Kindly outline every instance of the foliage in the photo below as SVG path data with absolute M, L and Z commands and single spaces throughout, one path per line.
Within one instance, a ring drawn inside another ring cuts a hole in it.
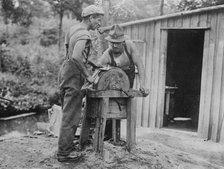
M 11 23 L 10 22 L 27 27 L 32 23 L 32 20 L 33 16 L 39 17 L 43 16 L 47 17 L 49 15 L 48 11 L 45 10 L 46 5 L 43 0 L 15 0 L 1 0 L 1 4 L 2 14 L 3 15 L 5 24 Z
M 195 9 L 200 8 L 211 6 L 217 5 L 224 4 L 224 0 L 181 0 L 177 7 L 180 11 L 191 10 Z
M 126 4 L 118 4 L 120 5 L 115 5 L 111 7 L 110 11 L 110 15 L 113 16 L 113 22 L 116 23 L 120 23 L 129 21 L 137 19 L 137 18 L 136 14 L 134 10 L 134 6 Z
M 27 27 L 28 26 L 30 25 L 32 21 L 31 22 L 32 14 L 30 8 L 30 2 L 28 1 L 22 0 L 18 1 L 18 6 L 16 6 L 15 1 L 11 0 L 2 0 L 1 7 L 2 7 L 2 11 L 4 18 L 5 23 L 8 24 L 10 19 L 11 20 L 13 24 L 14 23 L 22 25 Z
M 58 34 L 58 30 L 55 28 L 52 28 L 48 29 L 44 29 L 41 35 L 40 41 L 40 45 L 45 46 L 43 47 L 47 47 L 53 44 L 57 44 L 58 40 L 58 36 L 57 36 Z

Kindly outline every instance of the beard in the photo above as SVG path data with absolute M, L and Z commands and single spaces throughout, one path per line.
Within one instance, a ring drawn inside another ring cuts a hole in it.
M 121 54 L 123 52 L 123 48 L 113 48 L 113 53 L 116 54 Z

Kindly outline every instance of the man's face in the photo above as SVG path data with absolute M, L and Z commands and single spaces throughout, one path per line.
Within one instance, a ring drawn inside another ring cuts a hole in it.
M 97 14 L 93 15 L 91 15 L 89 19 L 90 19 L 90 29 L 94 30 L 99 28 L 101 26 L 101 22 L 103 15 Z
M 122 53 L 124 49 L 123 46 L 123 42 L 110 42 L 110 44 L 114 53 Z

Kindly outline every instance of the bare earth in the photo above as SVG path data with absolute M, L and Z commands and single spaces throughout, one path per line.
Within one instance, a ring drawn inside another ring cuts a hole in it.
M 137 147 L 129 154 L 125 149 L 125 147 L 115 146 L 106 142 L 104 143 L 105 150 L 104 157 L 97 155 L 93 150 L 92 146 L 87 147 L 85 151 L 86 155 L 84 160 L 77 163 L 61 163 L 56 160 L 55 156 L 57 148 L 57 138 L 52 137 L 48 137 L 45 135 L 25 135 L 17 132 L 13 132 L 0 137 L 0 169 L 106 169 L 104 168 L 113 169 L 220 169 L 224 168 L 224 145 L 215 143 L 197 138 L 196 133 L 186 132 L 181 132 L 176 130 L 166 129 L 159 129 L 137 128 Z M 125 129 L 123 126 L 122 137 L 124 138 Z

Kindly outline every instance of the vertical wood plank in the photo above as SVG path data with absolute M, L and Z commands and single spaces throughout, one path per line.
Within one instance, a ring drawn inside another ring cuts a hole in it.
M 80 138 L 79 142 L 82 148 L 84 147 L 89 138 L 90 129 L 91 121 L 89 117 L 87 116 L 90 112 L 90 108 L 91 102 L 90 104 L 90 100 L 87 96 L 86 101 L 85 107 L 83 113 L 84 111 L 84 115 L 83 116 L 81 129 Z
M 134 111 L 133 112 L 134 108 L 133 106 L 136 106 L 132 103 L 134 103 L 134 99 L 129 98 L 127 102 L 127 137 L 126 142 L 127 140 L 127 150 L 130 152 L 134 147 L 136 143 L 136 115 Z
M 99 119 L 100 123 L 99 125 L 100 125 L 98 133 L 99 133 L 98 136 L 99 137 L 98 140 L 98 149 L 97 153 L 98 151 L 102 156 L 104 144 L 103 140 L 104 140 L 105 129 L 106 123 L 106 114 L 108 113 L 109 109 L 109 98 L 103 98 L 100 100 L 102 100 L 100 105 L 101 107 L 101 115 Z
M 159 73 L 158 92 L 157 109 L 157 118 L 156 127 L 160 128 L 161 127 L 163 126 L 163 116 L 164 112 L 165 88 L 166 71 L 166 67 L 167 49 L 167 30 L 161 30 L 161 35 L 160 40 L 161 38 L 160 45 L 160 51 L 159 58 L 160 56 L 159 63 Z
M 183 17 L 181 16 L 179 17 L 173 18 L 174 23 L 174 27 L 181 28 L 183 24 Z
M 152 82 L 152 86 L 150 98 L 150 127 L 151 127 L 155 128 L 156 124 L 157 101 L 158 93 L 159 71 L 159 62 L 160 56 L 159 58 L 160 50 L 160 31 L 161 21 L 157 21 L 155 24 L 155 29 L 154 38 L 155 42 L 153 48 L 153 69 Z
M 170 28 L 175 27 L 175 23 L 173 19 L 174 18 L 171 18 L 167 19 L 167 27 L 172 27 Z
M 215 49 L 216 32 L 217 24 L 217 15 L 218 14 L 215 13 L 211 14 L 211 24 L 212 26 L 210 31 L 209 44 L 209 54 L 208 59 L 209 57 L 208 64 L 209 64 L 207 68 L 207 77 L 206 94 L 205 98 L 206 98 L 205 102 L 204 115 L 203 132 L 202 136 L 206 139 L 210 139 L 211 129 L 212 118 L 211 113 L 211 105 L 212 99 L 211 101 L 212 91 L 213 82 L 214 68 Z
M 199 25 L 199 14 L 193 14 L 195 15 L 191 15 L 190 27 L 198 27 Z
M 132 25 L 131 28 L 131 39 L 134 40 L 138 40 L 139 29 L 139 25 Z M 133 111 L 137 114 L 138 114 L 137 116 L 139 116 L 139 114 L 140 113 L 137 105 L 138 103 L 137 99 L 134 99 L 133 104 L 134 104 Z M 134 89 L 138 89 L 139 87 L 139 77 L 137 73 L 134 80 L 134 84 L 133 87 Z
M 221 83 L 223 62 L 224 42 L 224 36 L 220 35 L 223 34 L 224 26 L 223 21 L 224 23 L 223 14 L 221 13 L 220 12 L 217 16 L 217 20 L 216 39 L 216 50 L 215 55 L 216 55 L 215 59 L 214 74 L 214 81 L 213 79 L 214 86 L 213 84 L 212 102 L 211 111 L 213 118 L 211 133 L 211 139 L 216 142 L 219 140 L 217 138 L 218 134 L 219 114 L 220 113 L 219 108 L 220 110 L 220 103 L 221 95 L 220 97 L 221 89 Z
M 149 89 L 151 95 L 151 81 L 152 69 L 152 65 L 153 47 L 153 40 L 154 28 L 153 24 L 155 23 L 147 23 L 146 26 L 146 32 L 145 39 L 147 47 L 146 48 L 146 53 L 145 62 L 143 63 L 145 67 L 145 82 L 144 80 L 145 86 L 148 90 Z M 141 126 L 149 127 L 149 120 L 150 116 L 149 112 L 150 98 L 149 96 L 144 98 L 143 97 L 144 102 L 142 114 L 141 121 Z
M 205 122 L 206 114 L 205 110 L 206 100 L 206 96 L 207 90 L 206 92 L 207 86 L 206 88 L 207 82 L 208 69 L 209 63 L 209 52 L 210 32 L 211 32 L 210 30 L 206 30 L 205 32 L 204 39 L 204 44 L 203 57 L 202 68 L 201 85 L 200 97 L 199 114 L 198 132 L 198 134 L 199 136 L 205 139 L 207 139 L 207 134 L 206 136 L 203 134 Z M 207 15 L 206 25 L 209 26 L 211 26 L 211 15 Z
M 139 57 L 141 58 L 142 62 L 143 63 L 145 63 L 146 57 L 145 49 L 146 44 L 145 42 L 146 24 L 143 24 L 139 25 L 138 41 L 139 40 L 141 41 L 137 43 L 138 51 L 140 56 Z M 141 121 L 142 116 L 143 112 L 143 104 L 144 106 L 143 98 L 136 98 L 137 104 L 137 122 L 140 123 Z M 140 78 L 139 77 L 139 73 L 138 76 L 138 81 L 139 85 L 137 89 L 141 88 L 140 87 L 140 83 L 139 82 Z M 146 66 L 143 64 L 144 67 Z
M 198 135 L 203 138 L 206 138 L 203 135 L 204 125 L 205 119 L 204 121 L 205 115 L 205 111 L 206 97 L 206 93 L 207 77 L 208 73 L 209 59 L 209 44 L 210 30 L 206 30 L 205 32 L 204 39 L 204 47 L 203 54 L 202 69 L 201 82 L 200 99 L 199 112 L 198 129 Z
M 222 75 L 221 90 L 220 105 L 219 117 L 218 128 L 218 137 L 217 135 L 218 142 L 224 143 L 224 66 L 222 68 Z M 224 57 L 224 52 L 220 55 L 222 55 L 222 57 Z M 222 64 L 224 65 L 224 60 L 223 58 L 223 62 Z M 224 46 L 222 47 L 223 49 L 224 47 Z M 224 22 L 223 20 L 222 22 Z
M 185 28 L 189 28 L 191 23 L 191 18 L 188 14 L 187 16 L 184 16 L 183 21 L 183 27 Z
M 204 12 L 200 14 L 199 17 L 199 26 L 202 27 L 207 27 L 207 12 Z

